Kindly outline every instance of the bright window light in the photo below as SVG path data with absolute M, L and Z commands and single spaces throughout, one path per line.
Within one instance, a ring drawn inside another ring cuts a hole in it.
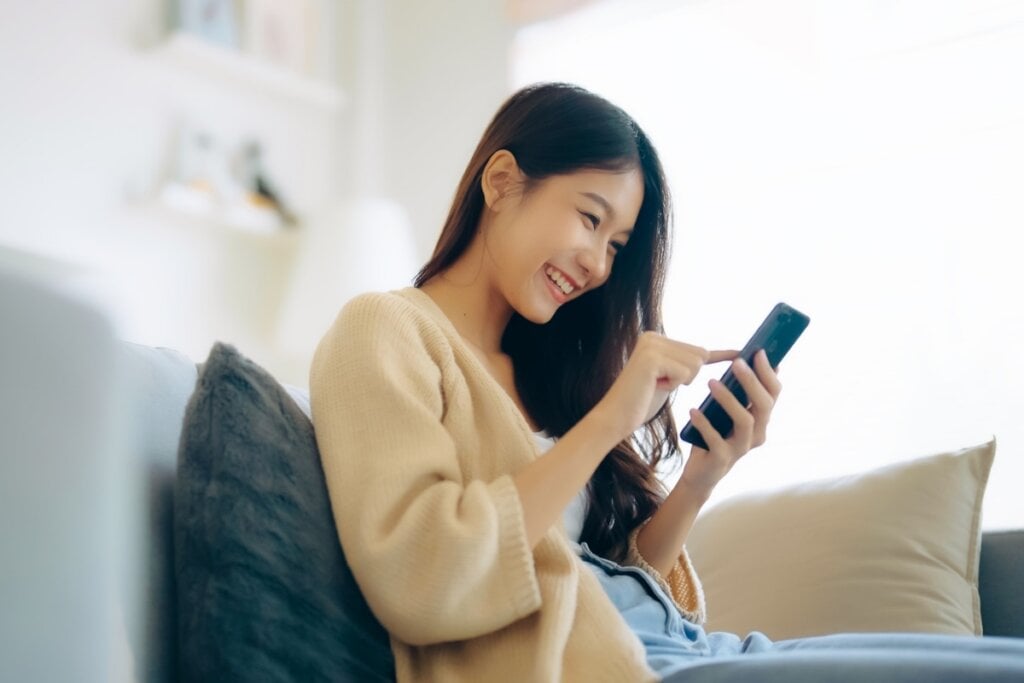
M 992 0 L 894 0 L 868 3 L 804 0 L 608 1 L 519 31 L 514 44 L 512 86 L 555 79 L 576 82 L 609 98 L 634 115 L 660 149 L 676 205 L 676 240 L 665 313 L 669 335 L 711 348 L 738 348 L 778 300 L 810 314 L 812 323 L 780 368 L 785 389 L 769 431 L 769 443 L 747 456 L 720 485 L 715 496 L 870 469 L 884 464 L 997 439 L 998 447 L 984 508 L 985 528 L 1024 526 L 1020 488 L 1024 480 L 1024 260 L 1020 236 L 1024 225 L 1024 3 Z M 678 394 L 674 407 L 681 418 L 707 394 L 706 381 L 725 370 L 714 366 Z

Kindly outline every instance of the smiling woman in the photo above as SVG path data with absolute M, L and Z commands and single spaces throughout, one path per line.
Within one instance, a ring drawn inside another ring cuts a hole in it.
M 469 162 L 434 254 L 409 289 L 361 295 L 347 303 L 318 346 L 309 378 L 315 436 L 343 550 L 367 603 L 390 635 L 398 680 L 660 680 L 723 670 L 736 656 L 786 652 L 787 672 L 820 679 L 820 660 L 801 651 L 830 649 L 835 660 L 863 659 L 861 667 L 841 668 L 837 681 L 915 681 L 923 666 L 957 680 L 984 670 L 992 681 L 1018 680 L 1024 672 L 1024 644 L 1005 639 L 974 640 L 884 636 L 774 642 L 763 634 L 705 633 L 703 589 L 684 546 L 696 516 L 717 485 L 762 438 L 782 388 L 764 353 L 731 365 L 750 402 L 744 406 L 720 383 L 710 391 L 733 420 L 733 432 L 723 437 L 695 410 L 690 417 L 707 446 L 692 448 L 677 483 L 665 491 L 656 475 L 658 462 L 678 458 L 680 442 L 667 399 L 677 387 L 692 382 L 703 365 L 736 358 L 737 351 L 705 349 L 661 334 L 660 303 L 668 250 L 671 209 L 658 154 L 636 122 L 617 106 L 583 88 L 559 83 L 533 85 L 516 92 L 500 107 Z M 750 665 L 755 674 L 783 657 L 767 657 Z M 963 653 L 933 665 L 933 652 Z M 897 649 L 896 657 L 885 657 L 883 646 Z
M 567 84 L 525 88 L 507 101 L 486 131 L 466 169 L 457 198 L 431 260 L 422 269 L 415 282 L 447 311 L 461 335 L 482 352 L 482 361 L 497 375 L 530 424 L 560 438 L 602 399 L 644 330 L 661 330 L 659 303 L 668 250 L 671 206 L 657 154 L 644 134 L 628 115 L 597 96 Z M 644 428 L 652 454 L 644 456 L 627 444 L 617 446 L 618 457 L 602 462 L 592 480 L 585 537 L 601 552 L 624 557 L 628 533 L 654 508 L 660 489 L 652 473 L 659 460 L 677 453 L 674 442 L 664 436 L 677 431 L 660 395 L 640 400 L 638 423 L 654 420 Z M 543 495 L 552 507 L 559 499 Z M 650 456 L 651 466 L 637 464 Z
M 369 603 L 392 636 L 398 677 L 420 680 L 489 679 L 557 680 L 566 666 L 587 679 L 612 673 L 625 680 L 651 680 L 642 647 L 579 557 L 581 539 L 595 552 L 646 572 L 673 609 L 702 620 L 699 583 L 681 546 L 703 493 L 675 497 L 687 504 L 667 507 L 671 523 L 646 527 L 664 496 L 654 472 L 658 460 L 676 455 L 675 424 L 665 405 L 668 392 L 718 355 L 662 337 L 659 305 L 668 250 L 670 206 L 660 162 L 645 134 L 624 111 L 583 88 L 550 83 L 523 89 L 500 107 L 467 166 L 433 256 L 408 290 L 360 297 L 347 305 L 318 348 L 310 378 L 311 402 L 320 450 L 345 553 Z M 691 469 L 713 471 L 716 463 L 743 455 L 742 435 L 736 442 L 720 443 Z M 366 429 L 388 413 L 403 429 Z M 551 632 L 565 633 L 565 643 L 553 651 L 547 643 Z M 570 515 L 578 537 L 567 539 L 562 514 Z M 578 623 L 579 609 L 593 617 Z M 461 655 L 448 652 L 455 641 Z

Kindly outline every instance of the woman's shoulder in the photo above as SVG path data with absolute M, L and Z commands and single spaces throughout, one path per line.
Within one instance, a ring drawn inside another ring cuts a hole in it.
M 426 294 L 413 287 L 382 292 L 366 292 L 353 297 L 342 307 L 327 335 L 351 338 L 362 338 L 379 345 L 382 336 L 392 339 L 397 336 L 403 337 L 410 341 L 409 337 L 414 337 L 429 345 L 444 343 L 450 323 L 441 318 L 443 314 Z
M 403 290 L 393 290 L 391 291 L 374 291 L 361 293 L 348 300 L 339 311 L 339 318 L 367 316 L 399 316 L 408 311 L 409 305 L 407 298 L 402 294 Z
M 414 287 L 405 288 L 387 291 L 361 293 L 348 300 L 339 312 L 338 319 L 366 319 L 367 323 L 381 318 L 393 321 L 408 319 L 417 323 L 431 322 L 435 326 L 440 327 L 439 322 L 429 307 L 434 305 L 426 294 Z

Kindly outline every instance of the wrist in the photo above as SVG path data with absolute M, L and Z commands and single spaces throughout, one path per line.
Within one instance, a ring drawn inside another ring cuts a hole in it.
M 714 486 L 694 482 L 687 478 L 685 471 L 678 481 L 675 488 L 680 489 L 681 495 L 685 496 L 700 508 L 710 499 Z
M 630 436 L 633 430 L 626 422 L 620 413 L 609 408 L 602 400 L 591 411 L 586 414 L 581 422 L 585 422 L 608 443 L 609 450 Z

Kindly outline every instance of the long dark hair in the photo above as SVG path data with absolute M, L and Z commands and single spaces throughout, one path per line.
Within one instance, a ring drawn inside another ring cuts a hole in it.
M 661 298 L 670 253 L 671 204 L 664 173 L 654 147 L 634 120 L 620 108 L 584 89 L 570 84 L 553 83 L 529 86 L 512 95 L 499 109 L 482 137 L 458 186 L 453 204 L 432 257 L 415 278 L 417 288 L 452 265 L 468 247 L 478 227 L 484 204 L 481 182 L 484 168 L 493 153 L 504 148 L 513 154 L 530 186 L 548 177 L 588 169 L 619 171 L 638 169 L 644 177 L 644 196 L 632 236 L 617 256 L 607 283 L 560 307 L 548 324 L 537 325 L 514 313 L 502 337 L 502 350 L 512 358 L 517 389 L 531 417 L 552 436 L 560 437 L 578 422 L 609 390 L 644 330 L 662 331 Z M 601 463 L 588 485 L 589 504 L 581 538 L 597 553 L 618 561 L 624 558 L 629 533 L 652 515 L 666 494 L 657 476 L 657 464 L 679 452 L 674 421 L 667 403 L 641 430 L 614 448 Z

